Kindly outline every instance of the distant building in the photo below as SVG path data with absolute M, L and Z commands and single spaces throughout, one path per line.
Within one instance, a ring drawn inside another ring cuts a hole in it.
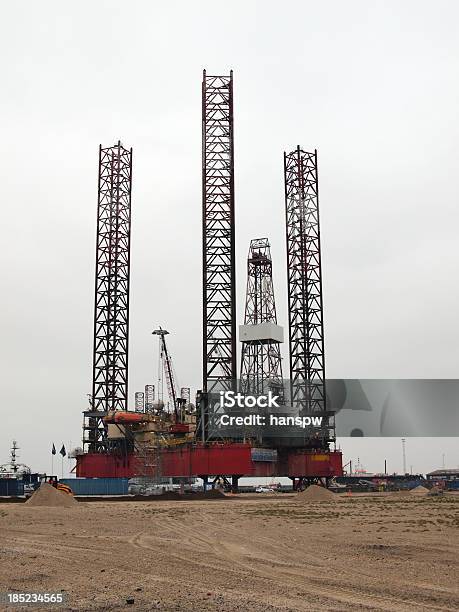
M 439 469 L 431 472 L 426 475 L 428 480 L 439 480 L 452 481 L 459 480 L 459 469 Z

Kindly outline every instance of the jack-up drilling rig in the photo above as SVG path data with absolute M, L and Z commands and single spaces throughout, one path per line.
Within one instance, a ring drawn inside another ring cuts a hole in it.
M 203 385 L 197 396 L 197 412 L 178 409 L 176 384 L 172 381 L 174 413 L 169 413 L 158 407 L 144 414 L 127 411 L 127 353 L 129 265 L 129 216 L 121 216 L 122 193 L 129 193 L 130 212 L 130 171 L 122 170 L 120 145 L 109 152 L 107 168 L 100 162 L 94 374 L 92 406 L 85 414 L 85 453 L 77 457 L 77 475 L 89 477 L 132 476 L 142 473 L 139 446 L 139 441 L 146 440 L 158 450 L 162 477 L 232 479 L 233 490 L 241 476 L 289 476 L 295 483 L 325 481 L 342 474 L 342 453 L 329 447 L 335 441 L 333 416 L 326 404 L 317 158 L 317 153 L 308 153 L 299 148 L 284 156 L 289 328 L 290 389 L 283 389 L 279 345 L 281 341 L 275 313 L 268 242 L 254 245 L 249 257 L 249 287 L 245 326 L 256 328 L 254 338 L 243 338 L 242 385 L 253 385 L 262 379 L 286 392 L 286 399 L 299 414 L 323 416 L 320 432 L 309 432 L 290 445 L 269 437 L 254 439 L 214 436 L 208 426 L 210 412 L 209 395 L 218 390 L 237 390 L 236 335 L 233 92 L 233 74 L 209 77 L 204 70 L 202 86 L 202 183 Z M 124 443 L 112 443 L 107 427 L 123 424 Z M 260 337 L 262 325 L 271 327 Z

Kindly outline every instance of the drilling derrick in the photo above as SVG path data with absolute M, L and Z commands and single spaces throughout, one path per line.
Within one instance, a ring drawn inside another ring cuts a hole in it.
M 111 410 L 126 410 L 128 394 L 128 341 L 129 319 L 129 290 L 131 211 L 132 149 L 128 150 L 119 142 L 114 146 L 99 149 L 99 165 L 95 297 L 93 368 L 93 380 L 90 410 L 85 412 L 84 433 L 84 447 L 89 452 L 100 452 L 106 450 L 106 428 L 102 419 Z
M 217 387 L 221 390 L 233 388 L 237 376 L 236 369 L 235 271 L 234 195 L 233 122 L 233 81 L 232 70 L 229 76 L 208 76 L 204 69 L 202 87 L 202 190 L 203 194 L 202 209 L 203 271 L 203 393 L 210 392 Z
M 283 328 L 277 325 L 277 320 L 272 275 L 272 262 L 269 242 L 266 238 L 251 240 L 247 263 L 247 270 L 248 276 L 244 325 L 240 327 L 240 338 L 242 346 L 240 384 L 242 393 L 254 395 L 266 394 L 270 391 L 280 397 L 280 402 L 284 400 L 280 344 L 283 340 Z
M 327 412 L 326 399 L 321 264 L 317 158 L 317 151 L 310 153 L 304 151 L 298 146 L 296 150 L 284 156 L 288 291 L 291 403 L 300 413 L 324 416 L 321 438 L 325 441 L 334 441 L 334 417 Z

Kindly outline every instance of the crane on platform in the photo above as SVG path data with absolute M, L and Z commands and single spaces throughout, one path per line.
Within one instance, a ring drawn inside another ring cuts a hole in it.
M 179 410 L 179 401 L 175 379 L 174 370 L 171 357 L 166 344 L 165 336 L 170 333 L 160 327 L 151 333 L 158 336 L 159 336 L 160 346 L 160 360 L 162 361 L 167 384 L 168 394 L 172 404 L 176 421 L 178 420 Z

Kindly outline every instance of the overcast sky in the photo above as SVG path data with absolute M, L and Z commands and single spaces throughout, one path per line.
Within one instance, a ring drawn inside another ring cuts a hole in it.
M 167 329 L 180 385 L 195 389 L 201 386 L 201 80 L 203 67 L 211 74 L 234 72 L 238 322 L 242 320 L 247 249 L 251 238 L 267 237 L 271 240 L 279 323 L 286 325 L 286 288 L 282 153 L 300 145 L 319 154 L 327 376 L 332 377 L 456 378 L 459 359 L 458 204 L 459 123 L 458 36 L 459 7 L 456 2 L 387 1 L 309 2 L 157 2 L 81 1 L 76 4 L 45 0 L 25 3 L 2 2 L 0 23 L 2 226 L 0 348 L 1 396 L 0 463 L 7 460 L 11 439 L 18 439 L 22 460 L 38 470 L 50 469 L 50 444 L 80 444 L 82 415 L 91 386 L 94 266 L 98 147 L 121 141 L 134 149 L 131 271 L 130 396 L 157 377 L 157 346 L 149 332 L 160 324 Z M 345 462 L 358 456 L 367 468 L 378 471 L 389 454 L 392 470 L 402 470 L 400 440 L 342 440 Z M 443 451 L 451 468 L 459 464 L 457 439 L 407 442 L 408 463 L 420 472 L 441 467 Z

